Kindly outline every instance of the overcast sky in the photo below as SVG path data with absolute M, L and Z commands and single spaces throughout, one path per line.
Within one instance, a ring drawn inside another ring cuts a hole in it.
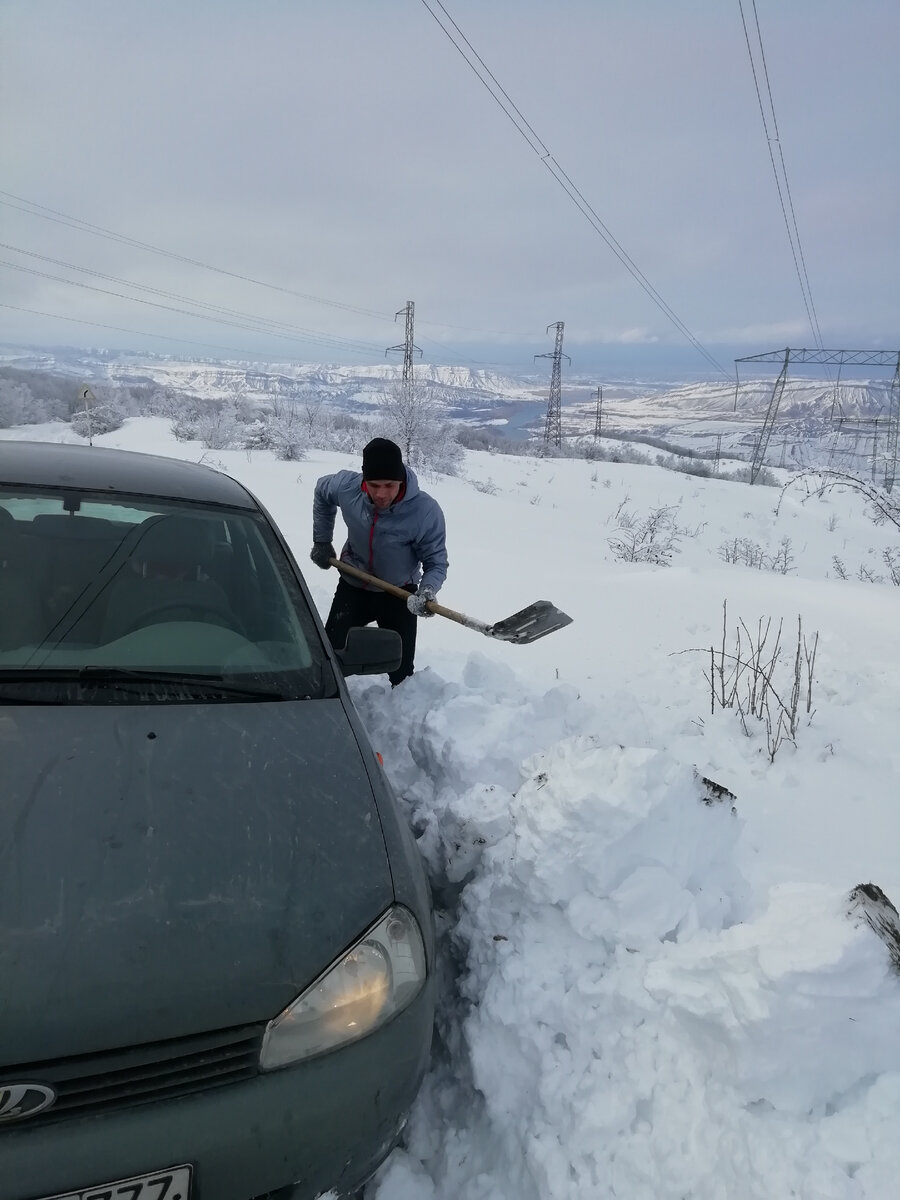
M 715 374 L 708 361 L 660 311 L 570 201 L 419 0 L 0 0 L 0 261 L 182 309 L 187 304 L 23 254 L 33 254 L 294 327 L 281 337 L 176 313 L 0 265 L 0 303 L 0 342 L 117 347 L 200 355 L 357 363 L 379 360 L 404 334 L 392 317 L 410 298 L 416 302 L 416 340 L 428 361 L 531 368 L 532 355 L 552 349 L 548 323 L 564 320 L 572 370 L 622 371 L 630 364 Z M 734 355 L 814 344 L 776 190 L 737 0 L 444 0 L 445 7 L 550 152 L 660 296 L 713 358 L 731 372 Z M 897 285 L 900 197 L 900 4 L 891 0 L 756 0 L 775 112 L 816 313 L 824 346 L 895 348 L 900 337 L 900 296 Z M 266 288 L 63 224 L 60 214 L 281 289 Z M 752 33 L 754 0 L 742 0 Z

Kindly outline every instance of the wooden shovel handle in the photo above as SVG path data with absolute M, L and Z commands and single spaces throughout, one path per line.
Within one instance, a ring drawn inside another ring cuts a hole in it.
M 341 572 L 373 585 L 399 598 L 407 599 L 411 593 L 403 588 L 380 579 L 352 565 L 333 557 L 329 559 L 330 565 L 335 567 Z
M 411 594 L 405 589 L 378 578 L 352 565 L 333 557 L 328 562 L 343 573 L 357 578 L 401 599 L 407 600 Z M 488 628 L 485 624 L 456 611 L 443 606 L 431 599 L 425 606 L 429 612 L 439 615 L 480 632 L 485 632 Z

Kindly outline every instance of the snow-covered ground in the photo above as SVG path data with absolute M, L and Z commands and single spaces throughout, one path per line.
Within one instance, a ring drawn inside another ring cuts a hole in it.
M 868 520 L 855 494 L 808 495 L 704 479 L 633 465 L 469 455 L 461 477 L 421 480 L 446 509 L 451 567 L 441 601 L 490 622 L 546 597 L 574 617 L 572 625 L 527 647 L 495 643 L 440 617 L 421 623 L 417 674 L 392 693 L 384 679 L 351 679 L 354 696 L 421 842 L 439 905 L 441 1001 L 434 1059 L 404 1140 L 368 1189 L 368 1200 L 744 1200 L 889 1200 L 900 1177 L 900 984 L 883 943 L 846 909 L 849 890 L 869 881 L 900 898 L 900 748 L 895 731 L 900 702 L 900 590 L 853 579 L 860 566 L 885 576 L 882 554 L 898 540 Z M 721 646 L 725 602 L 729 649 L 739 619 L 754 632 L 761 617 L 784 621 L 785 661 L 774 682 L 784 698 L 790 693 L 798 616 L 808 643 L 819 633 L 809 717 L 804 695 L 795 745 L 785 741 L 771 760 L 763 726 L 710 706 L 709 646 Z M 176 443 L 163 420 L 140 418 L 97 443 L 208 461 L 241 479 L 264 502 L 288 536 L 324 614 L 336 580 L 308 564 L 312 489 L 319 474 L 358 464 L 346 456 L 316 452 L 300 464 Z M 669 567 L 619 561 L 608 541 L 665 506 L 679 529 Z M 738 540 L 786 566 L 787 573 L 724 562 L 722 547 Z M 76 439 L 61 425 L 8 431 L 3 436 Z M 735 794 L 710 805 L 702 776 Z M 851 579 L 836 578 L 835 556 Z

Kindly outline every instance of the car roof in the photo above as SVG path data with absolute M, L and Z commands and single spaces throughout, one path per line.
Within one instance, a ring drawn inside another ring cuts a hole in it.
M 234 479 L 205 465 L 136 452 L 66 443 L 36 442 L 0 439 L 0 485 L 6 484 L 78 489 L 114 493 L 123 493 L 220 504 L 257 510 L 258 504 L 246 489 Z

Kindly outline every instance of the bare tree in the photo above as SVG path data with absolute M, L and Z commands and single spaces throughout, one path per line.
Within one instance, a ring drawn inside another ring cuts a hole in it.
M 305 437 L 307 442 L 312 443 L 315 439 L 320 426 L 323 420 L 323 397 L 319 394 L 307 394 L 303 402 L 303 422 L 305 426 Z

